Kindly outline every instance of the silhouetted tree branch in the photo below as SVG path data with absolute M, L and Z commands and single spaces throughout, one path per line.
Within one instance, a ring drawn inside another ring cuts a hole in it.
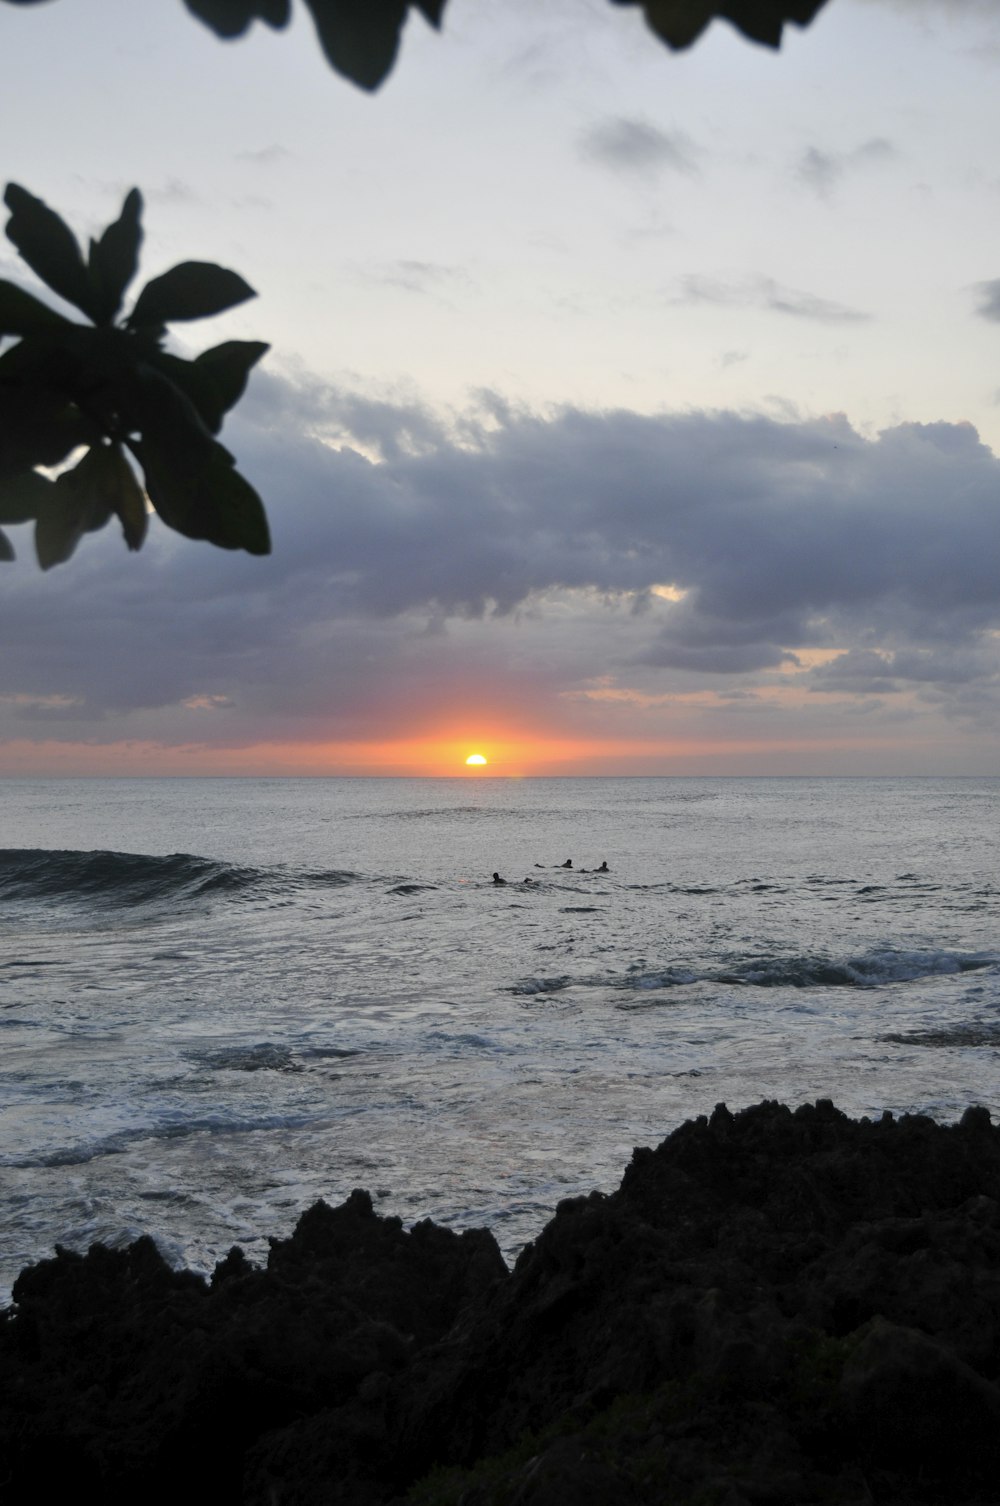
M 402 31 L 411 9 L 418 11 L 435 29 L 440 29 L 448 0 L 303 0 L 313 20 L 322 50 L 333 68 L 364 88 L 376 89 L 393 68 Z M 785 23 L 808 24 L 827 0 L 609 0 L 619 6 L 641 5 L 650 29 L 673 49 L 688 48 L 715 17 L 727 20 L 753 41 L 779 47 Z M 286 26 L 291 16 L 291 0 L 183 0 L 188 10 L 224 39 L 239 37 L 258 19 L 276 30 Z M 37 4 L 42 0 L 6 0 L 12 4 Z
M 100 528 L 117 515 L 129 549 L 139 549 L 147 529 L 146 501 L 129 456 L 142 470 L 146 496 L 165 523 L 186 536 L 259 554 L 270 552 L 268 528 L 260 498 L 234 467 L 234 457 L 215 439 L 225 414 L 242 395 L 250 369 L 269 347 L 257 342 L 229 341 L 188 360 L 163 350 L 167 324 L 217 314 L 255 295 L 241 276 L 210 263 L 184 262 L 146 284 L 126 317 L 119 318 L 125 293 L 135 274 L 141 240 L 142 199 L 136 188 L 126 196 L 120 217 L 90 246 L 86 260 L 73 233 L 59 215 L 23 188 L 10 183 L 4 196 L 11 213 L 6 232 L 26 263 L 48 287 L 87 316 L 88 324 L 72 321 L 14 283 L 0 278 L 0 336 L 16 340 L 0 356 L 0 524 L 35 523 L 36 552 L 43 569 L 66 560 L 83 534 Z M 59 467 L 83 447 L 83 456 L 52 480 L 40 470 Z M 0 531 L 0 559 L 14 558 L 9 539 Z
M 263 555 L 271 548 L 262 502 L 216 437 L 225 414 L 243 393 L 249 371 L 268 347 L 261 343 L 230 341 L 187 361 L 163 349 L 167 324 L 216 314 L 255 295 L 240 276 L 209 263 L 185 262 L 147 284 L 125 318 L 119 318 L 126 289 L 135 275 L 141 238 L 141 196 L 136 188 L 127 196 L 120 216 L 84 254 L 71 231 L 57 214 L 23 188 L 10 183 L 4 197 L 11 214 L 6 233 L 38 278 L 91 322 L 75 323 L 12 282 L 0 279 L 0 525 L 34 521 L 36 552 L 43 569 L 68 559 L 82 535 L 118 517 L 128 548 L 139 549 L 145 536 L 149 503 L 167 525 L 192 538 Z M 447 0 L 305 0 L 326 58 L 334 69 L 367 90 L 377 88 L 392 69 L 410 8 L 440 29 Z M 809 24 L 826 0 L 609 0 L 616 5 L 641 5 L 651 30 L 673 48 L 687 48 L 715 17 L 725 18 L 753 40 L 777 47 L 786 23 Z M 241 36 L 256 19 L 280 29 L 290 20 L 291 0 L 184 0 L 188 10 L 224 39 Z M 7 536 L 0 530 L 0 561 L 15 557 Z M 38 4 L 42 0 L 5 0 L 10 4 Z M 132 463 L 143 473 L 144 493 Z

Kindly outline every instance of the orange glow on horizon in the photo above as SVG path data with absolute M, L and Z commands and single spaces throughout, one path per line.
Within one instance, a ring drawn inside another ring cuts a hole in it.
M 0 777 L 412 777 L 505 778 L 565 776 L 705 774 L 753 772 L 756 758 L 799 760 L 811 761 L 840 753 L 889 753 L 897 746 L 889 736 L 788 737 L 743 739 L 694 737 L 656 740 L 546 738 L 526 732 L 523 736 L 463 737 L 363 743 L 260 743 L 237 748 L 194 743 L 174 745 L 138 740 L 105 743 L 14 740 L 0 743 Z M 465 764 L 469 744 L 490 747 L 488 767 Z

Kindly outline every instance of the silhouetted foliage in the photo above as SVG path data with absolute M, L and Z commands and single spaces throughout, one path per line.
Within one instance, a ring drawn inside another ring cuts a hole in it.
M 120 215 L 90 247 L 86 260 L 72 231 L 54 211 L 23 188 L 10 183 L 4 197 L 11 214 L 6 233 L 28 266 L 59 296 L 79 309 L 92 323 L 75 323 L 15 284 L 0 278 L 0 336 L 17 340 L 0 355 L 0 524 L 35 523 L 36 552 L 43 569 L 68 559 L 83 534 L 99 529 L 116 515 L 130 550 L 141 547 L 148 526 L 146 501 L 128 454 L 142 467 L 147 497 L 164 522 L 186 536 L 258 554 L 270 552 L 268 528 L 260 498 L 234 467 L 234 457 L 213 437 L 244 389 L 249 371 L 268 347 L 260 342 L 229 341 L 188 360 L 163 350 L 167 324 L 218 314 L 256 295 L 239 275 L 210 263 L 185 262 L 147 283 L 124 319 L 119 319 L 125 292 L 136 272 L 141 238 L 142 197 L 135 188 L 127 195 Z M 83 456 L 52 480 L 38 468 L 58 468 L 83 447 Z M 0 559 L 14 558 L 9 539 L 0 531 Z
M 322 50 L 333 68 L 364 88 L 375 90 L 393 68 L 403 27 L 412 8 L 439 30 L 448 0 L 303 0 L 313 19 Z M 806 26 L 822 7 L 826 0 L 609 0 L 613 5 L 641 6 L 650 29 L 673 49 L 689 47 L 715 17 L 726 19 L 752 40 L 777 48 L 787 21 Z M 188 10 L 224 39 L 239 37 L 258 19 L 278 30 L 286 26 L 291 16 L 291 0 L 183 0 Z M 34 4 L 40 0 L 7 0 L 13 4 Z
M 142 200 L 136 188 L 127 196 L 120 216 L 90 247 L 86 261 L 70 228 L 39 199 L 12 183 L 4 196 L 11 215 L 6 234 L 39 278 L 92 322 L 76 324 L 9 280 L 0 280 L 0 341 L 17 340 L 0 354 L 0 525 L 34 521 L 37 556 L 44 569 L 68 559 L 84 532 L 96 531 L 117 515 L 129 549 L 139 549 L 146 534 L 148 500 L 166 524 L 186 536 L 258 554 L 270 552 L 267 522 L 259 497 L 235 468 L 233 456 L 213 437 L 244 389 L 249 371 L 268 346 L 255 342 L 227 342 L 189 361 L 163 349 L 167 323 L 211 316 L 255 295 L 241 277 L 210 263 L 185 262 L 147 284 L 124 320 L 115 322 L 137 266 Z M 439 29 L 448 0 L 305 0 L 326 58 L 334 69 L 366 89 L 376 89 L 391 70 L 411 7 Z M 688 47 L 715 17 L 725 18 L 755 41 L 778 47 L 785 23 L 809 24 L 826 0 L 609 0 L 613 5 L 641 5 L 650 28 L 672 48 Z M 183 0 L 188 10 L 222 38 L 237 38 L 257 19 L 280 29 L 291 19 L 291 0 Z M 15 557 L 7 536 L 0 530 L 0 561 Z M 145 495 L 127 455 L 139 464 L 145 480 Z M 6 0 L 8 4 L 34 5 L 41 0 Z M 80 448 L 85 452 L 71 467 L 65 464 Z M 54 480 L 42 472 L 64 467 Z

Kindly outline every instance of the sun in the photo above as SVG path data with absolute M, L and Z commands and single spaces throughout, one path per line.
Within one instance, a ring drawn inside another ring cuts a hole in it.
M 484 766 L 488 763 L 485 756 L 479 753 L 473 753 L 468 756 L 465 761 L 467 766 Z

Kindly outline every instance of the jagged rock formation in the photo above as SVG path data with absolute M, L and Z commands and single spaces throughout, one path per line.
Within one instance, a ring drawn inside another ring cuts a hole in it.
M 980 1108 L 948 1128 L 920 1116 L 853 1122 L 825 1102 L 792 1111 L 774 1102 L 685 1124 L 654 1150 L 637 1150 L 617 1193 L 568 1200 L 508 1274 L 491 1235 L 380 1219 L 360 1191 L 335 1211 L 318 1203 L 257 1270 L 234 1250 L 209 1282 L 168 1268 L 149 1239 L 121 1251 L 63 1252 L 21 1274 L 0 1337 L 0 1474 L 11 1506 L 51 1494 L 70 1476 L 76 1496 L 108 1504 L 192 1499 L 263 1506 L 380 1506 L 405 1500 L 423 1506 L 730 1506 L 997 1501 L 1000 1467 L 1000 1132 Z

